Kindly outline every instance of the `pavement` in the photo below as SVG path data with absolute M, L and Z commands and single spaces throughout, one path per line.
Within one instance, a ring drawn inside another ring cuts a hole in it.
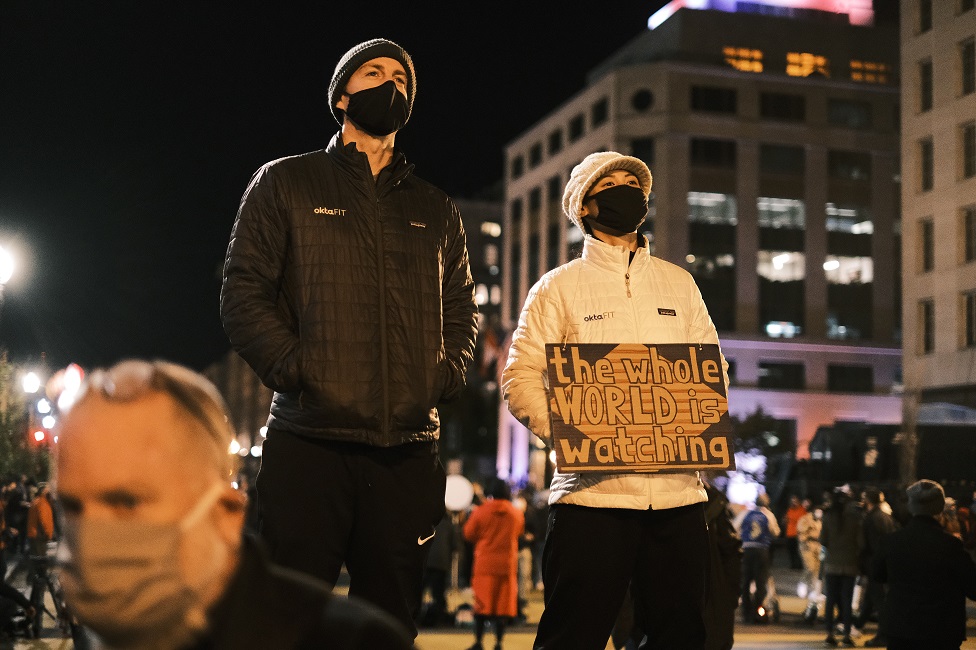
M 774 566 L 773 575 L 781 612 L 779 621 L 765 625 L 742 625 L 737 622 L 734 650 L 795 650 L 827 647 L 824 642 L 825 632 L 822 620 L 812 626 L 803 621 L 802 614 L 808 600 L 796 596 L 796 587 L 802 572 Z M 416 645 L 419 650 L 467 650 L 474 642 L 471 623 L 459 626 L 421 629 Z M 536 628 L 543 609 L 542 591 L 532 590 L 525 611 L 527 622 L 512 625 L 506 633 L 503 644 L 504 650 L 531 650 Z M 44 616 L 42 638 L 30 640 L 16 640 L 12 645 L 0 643 L 0 650 L 14 649 L 72 650 L 74 646 L 69 638 L 64 638 L 52 618 Z M 969 638 L 961 647 L 965 650 L 976 650 L 976 604 L 967 600 L 969 616 Z M 453 612 L 462 604 L 473 602 L 470 590 L 452 590 L 448 591 L 448 605 Z M 855 640 L 859 647 L 874 634 L 877 623 L 869 623 Z M 494 637 L 489 628 L 484 639 L 485 648 L 494 648 Z M 23 576 L 14 574 L 12 584 L 25 590 Z M 605 650 L 613 650 L 613 645 L 608 643 Z M 49 601 L 47 610 L 54 611 Z M 340 585 L 336 592 L 345 591 Z
M 826 634 L 822 618 L 813 626 L 803 621 L 802 614 L 807 605 L 807 599 L 796 596 L 797 583 L 801 580 L 802 572 L 782 567 L 773 567 L 773 574 L 781 614 L 778 622 L 765 625 L 745 625 L 736 623 L 734 650 L 788 650 L 813 648 L 822 649 L 827 647 L 824 641 Z M 504 650 L 531 650 L 536 628 L 543 609 L 542 592 L 533 590 L 529 595 L 525 623 L 512 625 L 506 632 L 503 643 Z M 420 650 L 466 650 L 472 646 L 474 639 L 471 625 L 451 628 L 422 629 L 417 639 L 417 645 Z M 976 604 L 967 600 L 969 616 L 968 640 L 961 646 L 963 650 L 976 650 Z M 470 590 L 461 591 L 453 590 L 448 593 L 448 605 L 452 610 L 462 603 L 472 603 Z M 857 646 L 861 646 L 874 635 L 878 624 L 870 622 L 855 639 Z M 489 628 L 482 643 L 489 650 L 494 647 L 494 637 Z M 608 643 L 605 650 L 613 650 L 613 645 Z

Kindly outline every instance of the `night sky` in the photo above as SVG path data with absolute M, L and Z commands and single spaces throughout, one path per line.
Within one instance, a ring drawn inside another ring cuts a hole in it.
M 89 368 L 132 356 L 171 359 L 201 370 L 230 349 L 217 317 L 220 269 L 238 203 L 252 173 L 268 160 L 323 148 L 338 128 L 327 107 L 327 84 L 338 58 L 353 44 L 378 36 L 396 41 L 412 54 L 417 71 L 417 97 L 411 121 L 396 138 L 416 173 L 456 197 L 471 197 L 502 179 L 502 146 L 583 88 L 587 71 L 646 28 L 646 20 L 665 0 L 603 4 L 574 2 L 419 3 L 347 2 L 290 3 L 239 1 L 37 2 L 11 0 L 0 9 L 0 244 L 13 251 L 20 265 L 5 291 L 0 320 L 0 342 L 17 361 L 38 361 L 43 353 L 51 369 L 75 362 Z

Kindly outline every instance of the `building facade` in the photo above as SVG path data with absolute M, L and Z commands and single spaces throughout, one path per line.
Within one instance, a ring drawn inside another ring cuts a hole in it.
M 904 348 L 905 427 L 913 435 L 920 412 L 946 405 L 976 409 L 976 39 L 976 11 L 973 0 L 901 0 L 902 190 L 904 232 L 903 269 L 905 341 Z
M 673 2 L 667 15 L 592 71 L 585 88 L 506 146 L 505 204 L 502 249 L 502 324 L 513 330 L 528 290 L 546 271 L 579 255 L 582 236 L 561 212 L 561 195 L 571 169 L 589 153 L 613 149 L 645 160 L 654 174 L 652 215 L 645 227 L 655 255 L 690 270 L 703 293 L 731 366 L 730 410 L 741 417 L 761 407 L 769 415 L 793 423 L 797 455 L 804 458 L 817 426 L 845 418 L 887 423 L 901 421 L 900 370 L 899 91 L 897 29 L 855 25 L 845 15 L 807 10 L 774 10 L 749 13 L 683 8 Z M 500 424 L 500 447 L 519 449 L 523 435 L 510 417 Z M 522 463 L 502 450 L 498 458 L 501 472 Z

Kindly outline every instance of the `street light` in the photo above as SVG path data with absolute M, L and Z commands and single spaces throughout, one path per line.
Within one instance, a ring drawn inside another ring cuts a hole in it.
M 15 264 L 13 257 L 4 247 L 0 246 L 0 315 L 2 315 L 3 297 L 3 291 L 5 286 L 11 278 L 14 272 Z

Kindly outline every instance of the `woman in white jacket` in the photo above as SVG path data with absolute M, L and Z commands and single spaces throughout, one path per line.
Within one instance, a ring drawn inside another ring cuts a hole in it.
M 637 621 L 647 633 L 652 648 L 702 649 L 706 632 L 701 615 L 707 557 L 707 535 L 702 504 L 708 499 L 697 472 L 653 473 L 561 473 L 557 469 L 551 485 L 549 528 L 543 558 L 545 605 L 534 648 L 604 648 L 630 582 Z M 564 213 L 585 233 L 582 257 L 548 272 L 530 291 L 515 331 L 502 385 L 512 413 L 547 443 L 551 443 L 547 392 L 545 344 L 550 343 L 718 343 L 717 333 L 693 278 L 685 270 L 650 255 L 646 239 L 636 231 L 647 215 L 652 175 L 642 160 L 614 152 L 598 152 L 587 157 L 573 170 L 563 196 Z

